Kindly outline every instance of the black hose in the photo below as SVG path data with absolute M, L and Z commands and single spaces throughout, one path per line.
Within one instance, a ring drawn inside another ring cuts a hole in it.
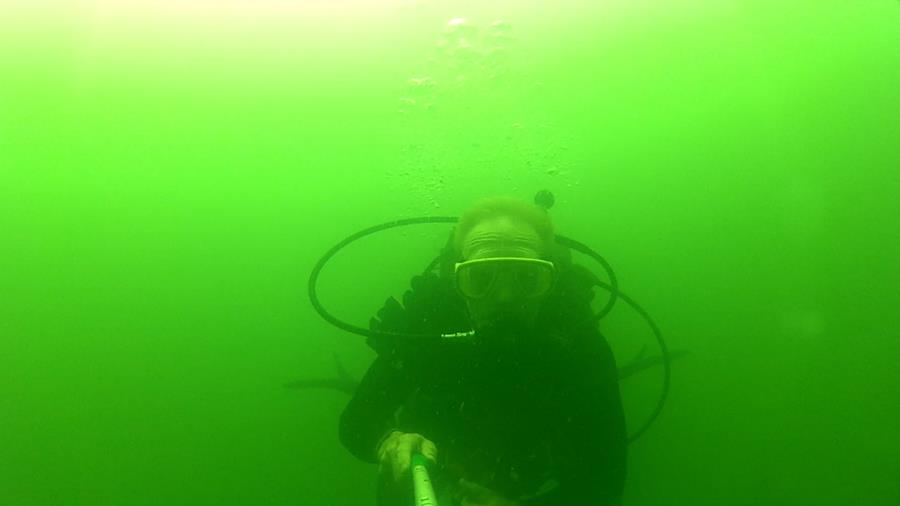
M 339 328 L 348 332 L 368 337 L 386 337 L 404 340 L 413 339 L 441 337 L 430 334 L 413 334 L 374 330 L 362 327 L 356 326 L 339 319 L 326 310 L 319 300 L 317 292 L 317 284 L 320 273 L 325 264 L 339 251 L 351 243 L 362 238 L 388 229 L 416 224 L 439 223 L 455 223 L 459 220 L 454 217 L 420 217 L 392 221 L 366 228 L 347 237 L 325 252 L 312 269 L 308 283 L 308 296 L 313 307 L 326 321 Z
M 598 321 L 604 317 L 611 311 L 619 296 L 618 283 L 614 272 L 611 266 L 605 259 L 583 243 L 566 237 L 557 235 L 556 242 L 562 245 L 578 251 L 592 258 L 599 263 L 606 273 L 609 280 L 609 286 L 610 296 L 606 304 L 593 317 L 594 321 Z
M 660 330 L 656 324 L 646 311 L 635 301 L 630 297 L 619 291 L 618 297 L 632 307 L 647 323 L 650 327 L 658 344 L 662 358 L 663 372 L 663 382 L 661 392 L 653 411 L 641 426 L 630 434 L 628 439 L 630 444 L 642 436 L 649 428 L 660 414 L 666 402 L 670 388 L 671 370 L 671 359 L 669 349 L 663 338 Z M 595 283 L 602 288 L 612 292 L 613 288 L 612 286 L 596 279 Z

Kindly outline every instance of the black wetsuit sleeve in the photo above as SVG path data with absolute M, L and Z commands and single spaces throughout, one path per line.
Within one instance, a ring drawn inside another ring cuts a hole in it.
M 589 352 L 580 357 L 576 369 L 582 372 L 576 375 L 571 394 L 572 398 L 570 416 L 557 447 L 557 471 L 558 487 L 550 492 L 521 502 L 522 506 L 552 506 L 586 505 L 603 506 L 617 504 L 623 490 L 626 473 L 627 433 L 618 385 L 615 362 L 611 350 L 602 337 L 598 333 Z
M 393 358 L 388 354 L 378 356 L 366 373 L 353 397 L 345 408 L 341 416 L 339 426 L 339 437 L 342 444 L 356 457 L 370 463 L 376 462 L 376 445 L 387 432 L 393 429 L 399 429 L 395 422 L 395 413 L 412 390 L 412 383 L 407 380 L 405 371 L 400 361 Z

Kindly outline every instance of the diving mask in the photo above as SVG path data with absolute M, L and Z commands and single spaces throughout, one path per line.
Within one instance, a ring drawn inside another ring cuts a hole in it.
M 455 273 L 456 285 L 461 294 L 468 298 L 475 299 L 485 298 L 501 288 L 507 290 L 516 297 L 527 298 L 539 297 L 549 292 L 553 286 L 556 273 L 553 262 L 538 259 L 517 257 L 496 257 L 470 260 L 455 264 Z

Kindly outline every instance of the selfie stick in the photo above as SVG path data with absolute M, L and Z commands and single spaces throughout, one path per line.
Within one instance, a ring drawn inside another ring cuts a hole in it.
M 417 453 L 412 455 L 411 460 L 411 468 L 415 501 L 415 506 L 438 506 L 436 498 L 427 469 L 428 461 L 422 454 Z

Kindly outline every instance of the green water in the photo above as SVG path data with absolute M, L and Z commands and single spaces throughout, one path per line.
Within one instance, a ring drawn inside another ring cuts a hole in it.
M 900 4 L 887 0 L 827 1 L 389 1 L 93 1 L 0 3 L 0 505 L 372 505 L 374 469 L 353 459 L 338 443 L 336 421 L 348 397 L 336 392 L 284 390 L 285 380 L 334 374 L 333 352 L 359 377 L 373 357 L 360 339 L 331 328 L 316 316 L 304 295 L 307 275 L 320 253 L 358 228 L 400 217 L 460 213 L 477 197 L 502 193 L 527 198 L 546 187 L 558 196 L 552 214 L 560 232 L 589 243 L 614 263 L 623 289 L 645 304 L 675 348 L 692 352 L 675 366 L 669 405 L 647 435 L 631 447 L 625 505 L 897 505 L 900 501 L 900 310 Z M 342 253 L 323 275 L 322 302 L 360 325 L 430 259 L 449 229 L 437 226 L 388 232 Z M 651 340 L 649 331 L 623 305 L 602 324 L 622 362 Z M 633 426 L 649 413 L 659 389 L 659 370 L 621 384 Z

